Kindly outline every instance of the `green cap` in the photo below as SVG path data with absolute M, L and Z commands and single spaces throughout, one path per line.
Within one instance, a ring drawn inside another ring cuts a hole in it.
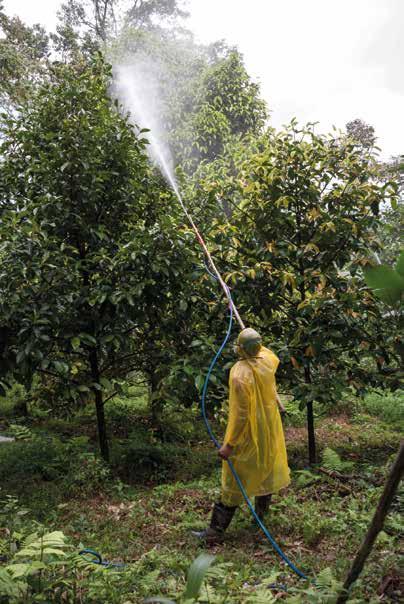
M 249 356 L 255 356 L 259 351 L 262 343 L 262 339 L 258 332 L 251 328 L 246 328 L 240 332 L 237 342 L 238 346 Z

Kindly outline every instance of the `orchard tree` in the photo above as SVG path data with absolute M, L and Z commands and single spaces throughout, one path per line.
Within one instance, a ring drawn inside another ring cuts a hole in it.
M 167 196 L 150 171 L 144 141 L 136 136 L 128 121 L 119 114 L 118 107 L 111 104 L 108 94 L 110 70 L 100 59 L 90 66 L 57 66 L 53 67 L 52 82 L 42 87 L 30 101 L 19 108 L 18 116 L 7 120 L 3 133 L 1 178 L 0 183 L 1 225 L 0 278 L 0 324 L 5 335 L 2 345 L 3 358 L 21 375 L 39 374 L 62 384 L 66 402 L 94 399 L 101 453 L 108 460 L 109 453 L 104 414 L 104 402 L 115 395 L 121 379 L 138 366 L 137 356 L 152 309 L 158 321 L 158 310 L 171 303 L 185 251 L 177 243 L 177 228 L 167 210 Z
M 117 37 L 130 27 L 139 30 L 149 30 L 154 29 L 159 21 L 172 22 L 187 15 L 180 0 L 128 0 L 124 3 L 120 0 L 66 0 L 58 13 L 59 21 L 57 29 L 58 35 L 54 37 L 59 47 L 75 51 L 79 48 L 91 54 L 96 50 L 105 49 L 107 42 Z
M 152 90 L 153 121 L 159 123 L 159 136 L 171 150 L 175 166 L 188 175 L 195 171 L 201 161 L 217 159 L 231 139 L 250 134 L 257 134 L 262 131 L 268 116 L 267 105 L 260 96 L 259 85 L 253 81 L 246 70 L 242 55 L 236 50 L 220 42 L 206 46 L 195 43 L 191 33 L 183 29 L 179 31 L 161 27 L 149 32 L 131 27 L 124 30 L 108 47 L 107 54 L 112 64 L 126 66 L 128 79 L 132 74 L 137 90 L 149 95 Z
M 1 110 L 11 112 L 17 104 L 28 97 L 34 85 L 43 80 L 46 75 L 49 50 L 49 38 L 44 29 L 39 25 L 27 26 L 17 17 L 8 17 L 3 9 L 0 2 L 0 102 Z
M 382 164 L 381 168 L 382 176 L 388 181 L 393 180 L 397 183 L 398 191 L 398 195 L 391 205 L 384 207 L 380 215 L 381 220 L 380 223 L 379 234 L 382 244 L 382 248 L 380 254 L 380 258 L 382 262 L 392 263 L 398 255 L 402 246 L 402 226 L 404 222 L 404 155 L 400 156 L 394 157 L 388 162 Z
M 374 148 L 377 139 L 374 127 L 369 124 L 358 118 L 351 121 L 346 124 L 346 129 L 348 137 L 355 143 L 363 147 L 364 149 L 371 150 Z
M 225 56 L 204 68 L 200 73 L 178 107 L 177 126 L 174 130 L 170 142 L 179 165 L 188 172 L 193 172 L 201 161 L 213 161 L 223 153 L 225 147 L 232 139 L 242 137 L 247 134 L 257 135 L 262 131 L 268 116 L 266 103 L 261 98 L 258 84 L 254 83 L 247 72 L 241 55 L 237 50 L 231 49 L 226 52 Z
M 379 205 L 395 193 L 394 186 L 378 180 L 378 163 L 349 140 L 317 135 L 311 125 L 302 129 L 294 121 L 288 129 L 278 133 L 272 130 L 262 136 L 229 148 L 222 160 L 203 166 L 196 175 L 197 186 L 193 194 L 212 211 L 205 221 L 217 224 L 211 232 L 217 255 L 223 254 L 221 264 L 227 267 L 227 278 L 234 286 L 246 324 L 258 328 L 281 357 L 281 379 L 288 384 L 291 393 L 307 410 L 310 462 L 314 463 L 316 456 L 313 406 L 315 402 L 329 405 L 338 401 L 347 386 L 362 388 L 360 363 L 365 355 L 383 352 L 383 341 L 375 342 L 366 325 L 369 316 L 378 316 L 373 297 L 364 290 L 362 269 L 368 263 L 369 250 L 378 248 L 375 230 Z M 224 198 L 232 207 L 232 218 L 225 223 L 217 214 L 217 198 Z
M 62 4 L 58 14 L 59 20 L 60 30 L 66 29 L 76 34 L 77 38 L 81 36 L 85 44 L 89 45 L 92 43 L 96 48 L 99 43 L 105 43 L 109 35 L 116 32 L 117 22 L 116 7 L 117 3 L 116 0 L 68 0 Z

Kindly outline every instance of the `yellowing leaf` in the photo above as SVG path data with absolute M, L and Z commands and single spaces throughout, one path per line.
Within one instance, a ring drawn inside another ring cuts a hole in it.
M 294 275 L 292 273 L 284 271 L 282 274 L 282 277 L 281 277 L 284 284 L 287 284 L 295 288 L 296 284 Z
M 317 245 L 313 243 L 309 243 L 305 246 L 304 250 L 305 252 L 314 251 L 315 253 L 319 253 L 320 251 Z
M 314 221 L 315 220 L 322 215 L 318 208 L 314 208 L 308 212 L 307 215 L 310 221 Z
M 304 308 L 308 305 L 309 305 L 309 300 L 306 299 L 304 300 L 297 306 L 297 310 L 300 310 Z
M 320 230 L 323 231 L 329 231 L 336 232 L 335 224 L 331 221 L 328 221 L 321 225 Z

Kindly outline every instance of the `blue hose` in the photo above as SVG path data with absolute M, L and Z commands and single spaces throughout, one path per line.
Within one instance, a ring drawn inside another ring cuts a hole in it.
M 261 529 L 273 548 L 284 561 L 300 578 L 310 580 L 300 569 L 295 566 L 283 552 L 270 533 L 256 513 L 254 508 L 236 471 L 232 462 L 229 458 L 227 462 L 236 482 L 249 509 L 256 522 Z M 206 396 L 209 383 L 212 372 L 218 360 L 230 337 L 233 323 L 233 309 L 231 303 L 229 306 L 229 321 L 227 331 L 224 339 L 221 345 L 210 364 L 203 386 L 201 398 L 201 408 L 202 416 L 206 426 L 209 435 L 216 448 L 220 450 L 221 446 L 213 432 L 206 415 Z M 205 264 L 206 268 L 210 275 L 216 279 L 214 275 Z M 230 291 L 227 287 L 229 296 L 231 297 Z
M 96 551 L 90 548 L 85 548 L 80 551 L 79 554 L 81 556 L 88 562 L 110 568 L 125 568 L 127 565 L 124 563 L 113 563 L 103 559 L 101 555 Z M 91 555 L 91 559 L 87 558 Z

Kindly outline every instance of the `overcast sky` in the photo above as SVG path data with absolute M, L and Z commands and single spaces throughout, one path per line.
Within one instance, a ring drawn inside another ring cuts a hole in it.
M 404 153 L 404 78 L 403 74 L 404 54 L 404 0 L 189 0 L 191 16 L 187 24 L 201 41 L 206 42 L 222 38 L 238 47 L 243 52 L 249 73 L 261 82 L 262 92 L 272 111 L 272 124 L 279 126 L 296 116 L 300 122 L 319 121 L 321 130 L 327 130 L 333 125 L 343 128 L 347 121 L 359 117 L 375 127 L 384 156 Z M 50 29 L 54 28 L 59 0 L 3 0 L 8 13 L 17 14 L 29 23 L 40 22 Z

